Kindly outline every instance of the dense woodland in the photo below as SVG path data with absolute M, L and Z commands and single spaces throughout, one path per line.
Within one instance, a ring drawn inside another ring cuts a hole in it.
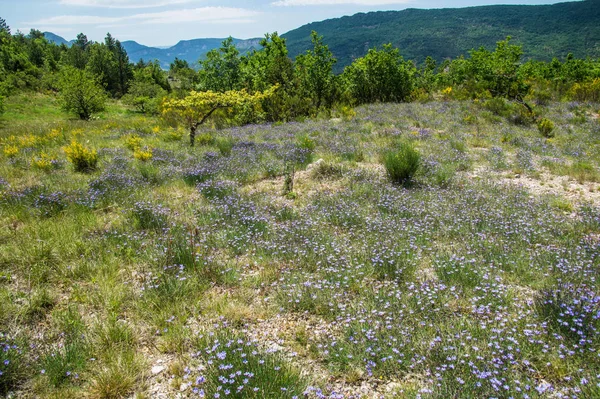
M 309 24 L 282 35 L 287 39 L 290 53 L 294 55 L 302 53 L 309 49 L 311 31 L 315 30 L 323 36 L 339 61 L 335 69 L 339 73 L 356 58 L 364 55 L 367 48 L 391 43 L 400 49 L 406 58 L 422 63 L 429 56 L 439 62 L 468 53 L 471 49 L 481 47 L 492 48 L 498 40 L 509 35 L 523 47 L 525 59 L 550 61 L 555 57 L 561 58 L 570 53 L 579 58 L 600 56 L 600 2 L 596 0 L 566 2 L 548 5 L 495 5 L 459 8 L 427 9 L 408 9 L 400 11 L 386 11 L 363 13 Z

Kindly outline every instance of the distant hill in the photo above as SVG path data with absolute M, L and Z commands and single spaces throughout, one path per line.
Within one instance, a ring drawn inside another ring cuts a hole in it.
M 515 43 L 522 44 L 527 58 L 546 60 L 556 57 L 563 57 L 570 52 L 577 57 L 600 57 L 600 0 L 587 0 L 549 5 L 521 6 L 500 5 L 450 9 L 433 9 L 429 10 L 411 9 L 400 11 L 361 13 L 355 15 L 308 24 L 283 35 L 287 40 L 290 55 L 295 56 L 311 48 L 310 35 L 312 29 L 324 36 L 324 40 L 338 59 L 337 73 L 356 58 L 363 56 L 369 48 L 389 43 L 399 48 L 404 58 L 422 62 L 428 55 L 438 60 L 456 57 L 480 46 L 493 49 L 496 43 L 510 34 Z
M 181 41 L 174 46 L 167 48 L 161 48 L 145 46 L 133 41 L 125 41 L 121 43 L 127 52 L 131 61 L 135 63 L 141 59 L 148 61 L 158 60 L 162 68 L 168 69 L 170 64 L 176 58 L 188 61 L 192 65 L 196 64 L 200 58 L 201 59 L 211 50 L 215 48 L 219 48 L 225 38 L 209 38 L 205 39 L 197 39 Z M 234 39 L 235 44 L 242 54 L 259 47 L 260 38 L 244 40 L 240 39 Z M 45 32 L 44 35 L 50 41 L 59 44 L 71 45 L 73 41 L 70 42 L 59 36 L 49 32 Z
M 62 37 L 50 32 L 44 32 L 44 37 L 50 42 L 52 42 L 58 45 L 64 44 L 68 46 L 70 46 L 71 45 L 73 41 L 68 41 L 63 38 Z

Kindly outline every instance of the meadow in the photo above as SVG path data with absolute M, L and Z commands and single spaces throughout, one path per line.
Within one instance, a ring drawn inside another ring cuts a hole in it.
M 22 93 L 6 99 L 6 112 L 0 119 L 0 396 L 29 398 L 600 398 L 600 125 L 598 104 L 560 102 L 537 108 L 539 115 L 552 122 L 552 129 L 524 123 L 504 101 L 463 101 L 367 105 L 304 121 L 215 129 L 207 124 L 197 135 L 195 148 L 188 147 L 187 133 L 156 118 L 137 114 L 112 100 L 106 111 L 91 121 L 77 121 L 61 111 L 52 96 Z M 410 184 L 393 184 L 382 165 L 383 153 L 409 142 L 421 156 L 420 168 Z M 96 167 L 76 172 L 65 151 L 74 140 L 99 158 Z

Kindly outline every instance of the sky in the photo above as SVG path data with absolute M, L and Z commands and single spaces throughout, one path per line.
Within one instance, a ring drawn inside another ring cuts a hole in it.
M 150 46 L 171 46 L 182 40 L 201 38 L 221 38 L 231 36 L 242 39 L 261 37 L 268 32 L 277 32 L 281 34 L 311 22 L 369 11 L 400 10 L 407 8 L 430 8 L 461 7 L 494 4 L 547 4 L 559 2 L 550 0 L 495 0 L 490 1 L 472 0 L 455 0 L 451 2 L 438 0 L 227 0 L 218 1 L 207 0 L 0 0 L 0 17 L 6 20 L 13 32 L 19 30 L 27 34 L 31 28 L 55 33 L 68 40 L 73 39 L 82 31 L 91 40 L 102 41 L 108 31 L 120 41 L 131 40 Z

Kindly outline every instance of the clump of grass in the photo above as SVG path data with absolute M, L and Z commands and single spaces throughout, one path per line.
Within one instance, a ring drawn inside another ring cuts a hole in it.
M 421 155 L 409 142 L 402 142 L 396 150 L 386 152 L 383 157 L 383 163 L 390 180 L 395 183 L 405 185 L 409 185 L 421 165 Z
M 85 370 L 89 356 L 89 347 L 80 339 L 74 339 L 45 354 L 41 362 L 42 368 L 40 373 L 48 379 L 48 383 L 54 387 L 59 387 L 69 383 L 73 383 L 79 380 L 79 374 Z
M 113 350 L 123 350 L 133 348 L 136 341 L 136 337 L 133 331 L 126 322 L 119 320 L 115 315 L 111 315 L 107 321 L 103 322 L 97 326 L 94 332 L 97 347 L 106 352 Z
M 576 179 L 578 182 L 582 183 L 587 181 L 592 182 L 600 182 L 600 173 L 590 162 L 582 161 L 578 161 L 573 163 L 569 170 L 569 175 Z
M 96 372 L 89 388 L 89 397 L 95 399 L 117 399 L 129 397 L 135 389 L 137 382 L 140 378 L 144 366 L 142 361 L 131 351 L 128 351 L 114 355 L 106 365 Z
M 456 175 L 456 168 L 452 165 L 442 164 L 436 167 L 430 177 L 432 184 L 439 187 L 446 188 L 450 186 L 454 180 Z
M 569 176 L 576 180 L 582 184 L 585 182 L 600 182 L 600 173 L 596 167 L 590 162 L 586 160 L 579 160 L 574 162 L 570 165 L 565 163 L 554 162 L 550 160 L 545 160 L 541 163 L 550 169 L 551 172 L 564 176 Z
M 347 169 L 343 164 L 330 162 L 326 161 L 319 161 L 316 165 L 311 172 L 311 177 L 316 180 L 331 179 L 337 179 L 342 178 Z
M 0 396 L 4 396 L 18 388 L 26 372 L 25 365 L 24 350 L 12 339 L 0 332 Z
M 24 310 L 24 315 L 27 320 L 31 321 L 35 321 L 39 320 L 45 316 L 47 312 L 53 308 L 55 304 L 55 300 L 49 293 L 46 289 L 39 289 L 34 292 L 29 298 L 28 302 Z
M 87 173 L 96 170 L 98 161 L 98 156 L 96 150 L 90 150 L 77 141 L 73 140 L 69 146 L 64 147 L 67 158 L 73 165 L 76 172 Z
M 227 157 L 230 156 L 234 145 L 234 141 L 228 138 L 219 137 L 216 141 L 215 143 L 221 154 L 222 155 Z
M 551 205 L 556 208 L 562 211 L 567 212 L 572 212 L 574 208 L 572 203 L 569 201 L 563 198 L 556 198 L 551 201 Z

